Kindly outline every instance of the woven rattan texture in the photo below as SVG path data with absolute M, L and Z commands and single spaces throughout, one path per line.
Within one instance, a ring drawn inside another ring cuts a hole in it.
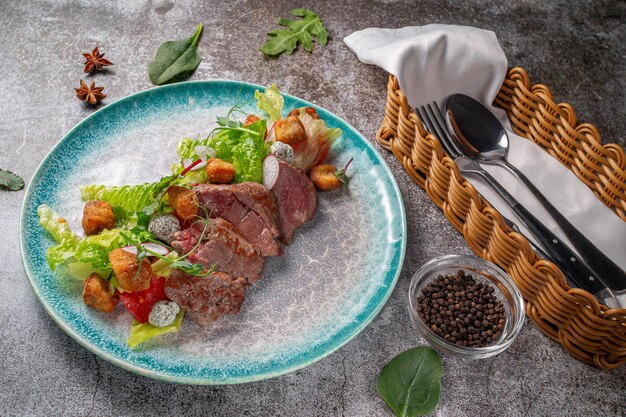
M 547 335 L 561 344 L 574 357 L 602 369 L 616 368 L 626 363 L 626 309 L 609 309 L 584 290 L 569 287 L 561 271 L 552 263 L 542 259 L 533 251 L 524 237 L 508 228 L 499 213 L 482 198 L 471 184 L 464 179 L 454 161 L 445 153 L 436 137 L 425 130 L 417 114 L 409 105 L 394 76 L 389 76 L 385 119 L 376 136 L 381 146 L 395 155 L 411 177 L 443 211 L 447 219 L 463 236 L 475 254 L 500 266 L 514 279 L 525 299 L 527 316 Z M 531 86 L 526 71 L 514 67 L 509 72 L 495 103 L 507 110 L 516 133 L 533 140 L 571 169 L 591 188 L 605 204 L 626 220 L 626 205 L 624 165 L 626 161 L 624 150 L 616 145 L 601 146 L 597 129 L 589 124 L 577 124 L 575 113 L 570 105 L 553 103 L 550 91 L 543 85 Z

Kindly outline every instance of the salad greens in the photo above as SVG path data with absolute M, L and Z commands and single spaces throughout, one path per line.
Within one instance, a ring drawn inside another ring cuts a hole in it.
M 182 323 L 185 312 L 185 310 L 181 308 L 173 324 L 163 327 L 157 327 L 147 322 L 145 323 L 141 323 L 136 320 L 133 320 L 130 330 L 130 334 L 127 343 L 131 349 L 135 349 L 140 344 L 154 337 L 164 334 L 178 331 Z
M 185 138 L 177 144 L 178 162 L 172 165 L 171 174 L 155 182 L 122 186 L 87 185 L 80 186 L 82 201 L 98 200 L 108 202 L 113 211 L 113 229 L 106 229 L 96 235 L 81 237 L 72 231 L 67 222 L 45 203 L 37 209 L 40 224 L 57 243 L 47 249 L 46 259 L 52 271 L 62 266 L 75 279 L 84 279 L 94 272 L 109 281 L 108 289 L 110 297 L 120 297 L 128 310 L 137 317 L 134 305 L 145 313 L 152 305 L 143 298 L 132 304 L 130 296 L 144 297 L 144 294 L 126 294 L 112 270 L 108 254 L 115 249 L 131 246 L 138 265 L 136 275 L 140 274 L 142 261 L 149 257 L 159 259 L 151 265 L 150 290 L 155 277 L 168 277 L 172 268 L 177 268 L 193 276 L 207 276 L 216 269 L 215 263 L 209 268 L 191 262 L 186 258 L 196 250 L 206 235 L 211 233 L 208 220 L 210 214 L 205 211 L 206 218 L 195 220 L 204 224 L 204 228 L 193 249 L 181 256 L 169 246 L 155 240 L 155 236 L 148 230 L 152 215 L 172 212 L 167 191 L 173 185 L 190 186 L 208 181 L 205 167 L 208 158 L 215 157 L 235 165 L 235 182 L 262 182 L 263 159 L 269 154 L 273 139 L 266 119 L 247 119 L 247 125 L 236 119 L 235 114 L 247 117 L 243 104 L 234 104 L 225 117 L 217 117 L 217 125 L 205 139 Z M 305 171 L 323 160 L 334 140 L 341 135 L 341 129 L 329 129 L 323 120 L 301 107 L 299 117 L 306 131 L 307 139 L 294 150 L 296 165 Z M 193 61 L 198 38 L 203 28 L 200 24 L 193 37 L 183 41 L 169 42 L 160 47 L 155 60 L 166 66 L 151 74 L 155 83 L 167 82 L 185 74 L 185 65 L 179 60 L 186 56 Z M 133 322 L 127 344 L 133 349 L 143 342 L 156 336 L 179 330 L 185 311 L 181 309 L 172 325 L 160 328 L 147 323 Z M 254 95 L 258 109 L 266 113 L 271 124 L 282 119 L 284 99 L 276 85 L 272 84 L 262 92 L 256 90 Z M 304 17 L 300 22 L 319 19 L 311 12 L 297 8 L 292 14 Z M 160 251 L 145 242 L 157 243 L 167 249 Z M 4 171 L 0 170 L 0 188 L 4 179 Z M 346 166 L 343 171 L 338 171 L 345 179 Z M 151 69 L 157 68 L 154 61 Z M 300 26 L 294 24 L 292 29 Z
M 217 158 L 233 164 L 236 170 L 235 182 L 243 182 L 247 181 L 262 182 L 262 161 L 269 153 L 269 147 L 265 142 L 265 136 L 267 128 L 266 120 L 261 119 L 246 127 L 235 125 L 218 126 L 206 139 L 184 139 L 177 145 L 177 152 L 181 160 L 196 160 L 199 156 L 196 149 L 199 146 L 204 146 L 214 150 Z M 172 172 L 176 172 L 182 167 L 182 163 L 172 165 Z M 206 175 L 203 171 L 196 174 L 191 175 L 204 176 L 206 181 Z M 201 179 L 199 176 L 194 178 Z
M 151 81 L 157 85 L 161 85 L 170 82 L 180 81 L 189 77 L 198 66 L 202 60 L 197 51 L 197 46 L 203 27 L 201 23 L 197 27 L 195 32 L 190 38 L 166 42 L 159 47 L 153 60 L 148 65 L 148 73 Z
M 282 118 L 282 111 L 284 104 L 284 98 L 277 87 L 274 83 L 262 93 L 258 90 L 255 90 L 254 96 L 257 101 L 257 107 L 266 113 L 270 116 L 270 122 L 276 122 Z
M 301 8 L 291 10 L 291 14 L 302 19 L 291 20 L 282 18 L 278 20 L 279 25 L 289 28 L 270 31 L 267 35 L 271 36 L 259 50 L 269 58 L 276 58 L 283 53 L 292 54 L 297 47 L 298 43 L 302 43 L 303 47 L 307 52 L 311 52 L 313 48 L 313 35 L 321 46 L 327 45 L 329 34 L 317 14 L 312 11 Z
M 435 409 L 439 400 L 441 378 L 443 369 L 440 357 L 434 349 L 424 346 L 420 346 L 401 353 L 391 360 L 382 370 L 377 381 L 377 389 L 381 397 L 392 409 L 397 417 L 412 417 L 428 413 Z
M 56 245 L 49 247 L 46 253 L 46 258 L 52 271 L 61 265 L 66 265 L 71 276 L 77 279 L 84 279 L 94 271 L 105 277 L 111 274 L 111 270 L 108 253 L 113 250 L 125 246 L 127 241 L 124 232 L 133 242 L 140 243 L 153 238 L 152 234 L 138 227 L 128 230 L 120 228 L 105 230 L 97 235 L 80 238 L 72 231 L 64 220 L 47 205 L 41 205 L 38 209 L 39 221 L 41 226 L 50 233 L 57 243 Z

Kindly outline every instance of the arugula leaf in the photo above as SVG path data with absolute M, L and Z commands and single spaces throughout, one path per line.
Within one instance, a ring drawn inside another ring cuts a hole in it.
M 188 78 L 198 66 L 202 60 L 197 51 L 197 44 L 203 28 L 201 22 L 197 27 L 195 33 L 190 38 L 166 42 L 159 47 L 156 53 L 154 60 L 148 64 L 148 73 L 151 81 L 158 86 L 169 82 L 176 82 Z
M 23 179 L 19 176 L 7 170 L 0 169 L 0 189 L 11 191 L 17 191 L 23 189 L 25 184 Z
M 435 409 L 439 399 L 441 378 L 443 369 L 440 357 L 436 351 L 429 347 L 421 346 L 406 351 L 393 358 L 382 370 L 377 381 L 377 389 L 381 397 L 392 409 L 397 417 L 412 417 L 428 413 Z
M 276 85 L 274 83 L 262 93 L 258 90 L 255 90 L 254 98 L 257 100 L 257 107 L 261 110 L 265 111 L 270 117 L 270 122 L 279 121 L 282 117 L 282 111 L 284 104 L 284 99 Z
M 302 43 L 303 47 L 307 52 L 311 52 L 313 48 L 313 40 L 312 35 L 316 37 L 318 43 L 322 46 L 327 45 L 329 34 L 325 28 L 318 15 L 314 12 L 306 9 L 299 8 L 291 11 L 291 14 L 302 19 L 293 20 L 281 18 L 278 22 L 281 26 L 290 28 L 274 30 L 268 33 L 270 37 L 259 50 L 269 58 L 276 58 L 284 52 L 290 55 L 294 52 L 297 47 L 298 43 Z

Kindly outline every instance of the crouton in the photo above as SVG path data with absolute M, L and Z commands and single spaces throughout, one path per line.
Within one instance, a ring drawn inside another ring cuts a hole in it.
M 195 193 L 191 189 L 179 186 L 171 186 L 167 192 L 169 199 L 169 203 L 177 215 L 184 220 L 196 215 L 198 211 L 198 205 L 195 199 Z
M 88 201 L 85 205 L 83 212 L 82 225 L 86 236 L 98 234 L 105 229 L 113 229 L 115 220 L 113 211 L 111 205 L 105 201 Z
M 276 140 L 290 145 L 294 145 L 307 140 L 306 132 L 304 126 L 297 115 L 291 115 L 277 122 L 276 123 L 274 128 L 275 132 Z
M 109 282 L 96 273 L 92 273 L 83 283 L 83 300 L 86 305 L 99 311 L 106 312 L 111 312 L 115 310 L 118 302 L 118 298 L 115 294 L 111 294 L 109 290 Z
M 256 122 L 261 119 L 256 115 L 252 114 L 251 114 L 247 116 L 243 124 L 244 127 L 246 127 Z
M 121 288 L 126 291 L 132 292 L 144 290 L 149 288 L 151 278 L 153 274 L 151 265 L 148 259 L 143 259 L 140 268 L 135 255 L 120 248 L 114 250 L 109 253 L 109 258 L 112 268 Z
M 309 177 L 317 189 L 323 191 L 328 191 L 336 189 L 340 187 L 343 184 L 335 174 L 337 170 L 336 167 L 330 164 L 325 164 L 313 167 L 309 173 Z
M 210 183 L 219 184 L 227 184 L 231 182 L 234 178 L 235 174 L 235 166 L 232 164 L 217 158 L 210 158 L 207 162 L 206 170 L 208 179 Z

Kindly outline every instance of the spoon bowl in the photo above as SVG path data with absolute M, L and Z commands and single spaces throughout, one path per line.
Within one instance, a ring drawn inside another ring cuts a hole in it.
M 509 146 L 509 140 L 507 132 L 496 116 L 478 101 L 468 96 L 460 94 L 455 94 L 448 99 L 446 105 L 447 121 L 449 130 L 453 133 L 458 144 L 467 155 L 482 162 L 495 163 L 506 160 Z

